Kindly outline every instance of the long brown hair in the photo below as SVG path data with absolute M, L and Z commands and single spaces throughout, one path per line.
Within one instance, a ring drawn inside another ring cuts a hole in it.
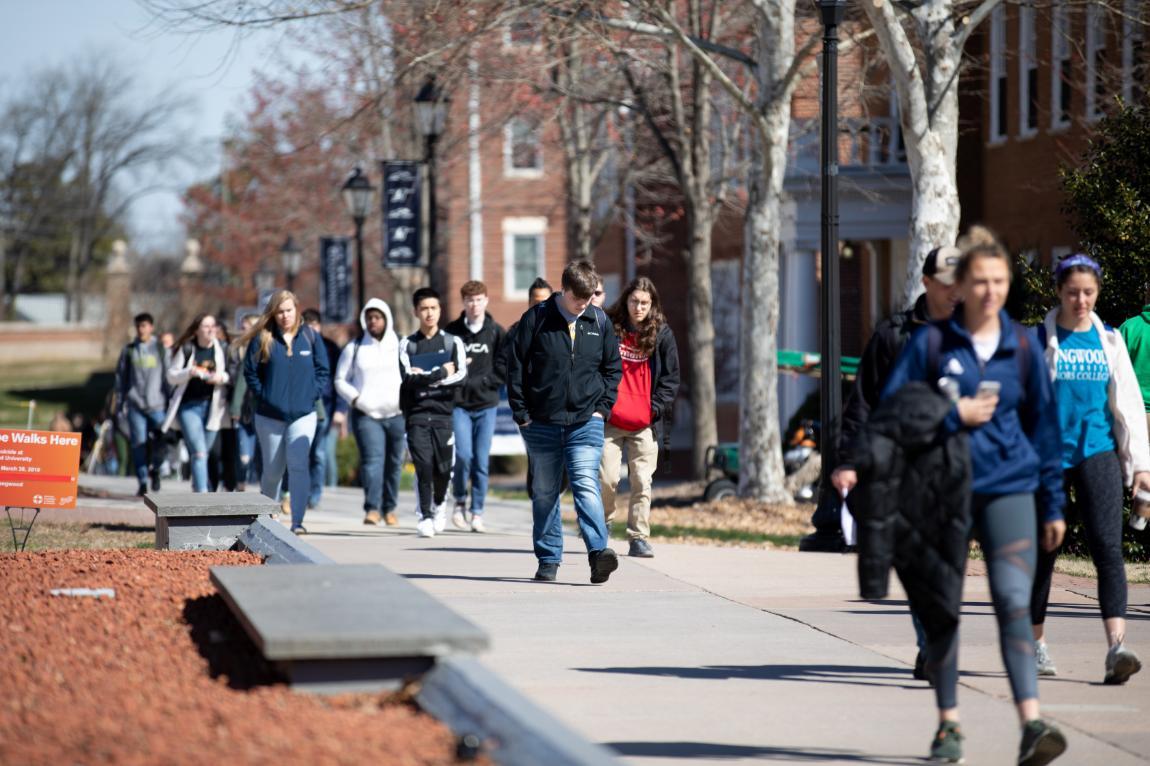
M 182 348 L 185 344 L 194 339 L 195 335 L 203 321 L 209 316 L 215 318 L 215 315 L 205 312 L 197 315 L 175 342 L 173 348 Z
M 293 338 L 297 337 L 302 321 L 302 314 L 299 301 L 295 294 L 287 290 L 278 290 L 271 295 L 262 313 L 254 324 L 241 337 L 239 343 L 245 349 L 257 335 L 260 339 L 260 352 L 258 362 L 267 362 L 277 326 L 275 318 L 275 314 L 279 307 L 284 301 L 291 300 L 296 308 L 296 314 L 295 323 L 289 331 Z M 292 344 L 287 343 L 287 355 L 292 356 Z
M 621 338 L 632 328 L 636 332 L 638 349 L 644 356 L 651 356 L 655 351 L 658 333 L 665 323 L 665 318 L 661 308 L 661 303 L 658 292 L 653 282 L 648 277 L 637 277 L 624 290 L 617 301 L 606 312 L 613 324 L 617 335 Z M 647 292 L 651 299 L 650 311 L 639 327 L 631 328 L 631 322 L 627 304 L 631 295 L 637 291 Z

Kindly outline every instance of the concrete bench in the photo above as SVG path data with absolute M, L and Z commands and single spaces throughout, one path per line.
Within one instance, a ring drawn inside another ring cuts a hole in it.
M 392 690 L 430 670 L 438 657 L 485 650 L 489 645 L 488 634 L 400 576 L 379 565 L 337 565 L 286 564 L 260 567 L 212 567 L 211 579 L 258 649 L 300 690 L 321 693 Z
M 165 492 L 155 495 L 149 494 L 144 497 L 145 503 L 156 515 L 155 534 L 155 548 L 160 549 L 185 550 L 227 550 L 232 548 L 242 533 L 260 516 L 271 516 L 279 511 L 279 503 L 257 493 L 212 493 Z

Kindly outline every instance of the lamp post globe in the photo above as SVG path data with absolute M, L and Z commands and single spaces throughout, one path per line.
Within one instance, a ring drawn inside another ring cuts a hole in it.
M 288 235 L 280 249 L 283 268 L 286 278 L 286 284 L 288 291 L 294 291 L 294 281 L 300 270 L 302 257 L 302 252 L 292 236 Z
M 366 303 L 362 228 L 373 203 L 375 189 L 361 168 L 357 166 L 342 187 L 341 194 L 355 225 L 357 292 L 358 301 L 360 308 Z
M 429 75 L 414 99 L 415 112 L 417 128 L 425 140 L 425 163 L 427 167 L 428 207 L 428 255 L 427 259 L 428 281 L 431 287 L 442 294 L 443 290 L 443 283 L 438 255 L 438 214 L 436 190 L 437 173 L 435 145 L 444 131 L 450 103 L 450 99 L 444 95 L 438 84 L 434 75 Z

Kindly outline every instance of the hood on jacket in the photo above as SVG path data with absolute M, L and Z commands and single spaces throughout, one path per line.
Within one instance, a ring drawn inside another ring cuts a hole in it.
M 383 313 L 385 319 L 386 325 L 381 343 L 393 343 L 398 347 L 398 337 L 394 329 L 394 322 L 392 313 L 388 304 L 381 299 L 375 298 L 371 298 L 365 304 L 360 313 L 359 320 L 364 339 L 370 337 L 366 327 L 366 312 L 370 309 L 374 309 Z

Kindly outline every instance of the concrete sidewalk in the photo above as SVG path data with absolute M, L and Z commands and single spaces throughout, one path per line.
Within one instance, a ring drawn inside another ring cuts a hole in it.
M 555 585 L 530 581 L 536 565 L 530 548 L 530 513 L 526 502 L 489 502 L 487 535 L 450 530 L 428 541 L 415 537 L 414 497 L 404 494 L 399 528 L 364 527 L 358 490 L 329 490 L 320 510 L 307 512 L 308 541 L 342 563 L 380 562 L 405 576 L 490 632 L 494 648 L 480 658 L 484 664 L 591 740 L 609 745 L 632 764 L 791 762 L 796 763 L 921 764 L 936 724 L 933 694 L 925 684 L 912 680 L 913 634 L 897 585 L 885 604 L 856 601 L 855 557 L 657 543 L 655 560 L 623 559 L 608 585 L 591 587 L 581 541 L 568 537 L 568 557 Z M 1045 712 L 1065 728 L 1071 747 L 1059 764 L 1142 764 L 1150 752 L 1150 670 L 1122 688 L 1101 685 L 1105 641 L 1090 580 L 1056 579 L 1047 631 L 1061 676 L 1039 682 Z M 984 577 L 969 576 L 963 626 L 961 703 L 969 764 L 1011 764 L 1016 758 L 1018 727 L 998 652 L 997 633 Z M 1130 592 L 1130 644 L 1150 660 L 1150 587 L 1136 586 Z

